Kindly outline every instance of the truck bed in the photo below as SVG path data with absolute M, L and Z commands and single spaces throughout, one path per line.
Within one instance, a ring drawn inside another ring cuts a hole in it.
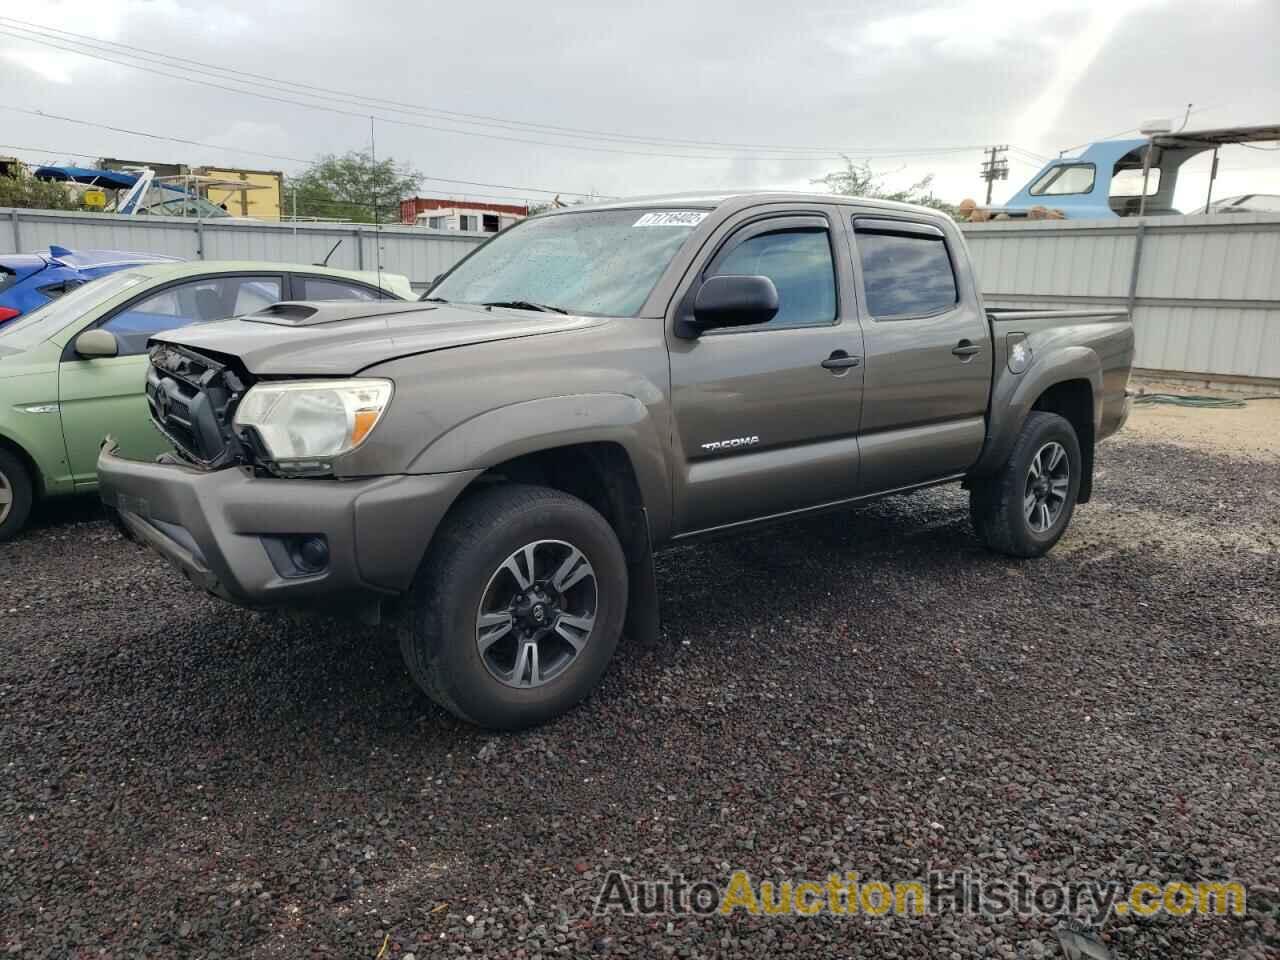
M 1088 402 L 1094 431 L 1088 445 L 1115 432 L 1124 422 L 1129 406 L 1126 396 L 1134 339 L 1133 327 L 1127 309 L 1068 310 L 984 307 L 992 334 L 993 356 L 992 392 L 988 420 L 988 440 L 978 472 L 1002 463 L 1017 428 L 1041 393 L 1039 360 L 1052 355 L 1060 368 L 1053 379 L 1060 381 L 1069 373 L 1068 381 L 1078 383 L 1083 402 Z M 1013 356 L 1017 344 L 1021 344 L 1017 357 Z

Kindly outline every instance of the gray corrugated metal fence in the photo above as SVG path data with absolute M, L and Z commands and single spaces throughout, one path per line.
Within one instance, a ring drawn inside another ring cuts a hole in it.
M 328 261 L 331 266 L 350 269 L 377 270 L 380 253 L 381 269 L 405 275 L 420 289 L 487 237 L 480 234 L 473 235 L 397 225 L 379 227 L 349 224 L 283 224 L 259 222 L 123 216 L 2 208 L 0 212 L 0 253 L 40 251 L 55 243 L 73 249 L 111 249 L 149 252 L 192 259 L 253 260 L 310 264 L 321 261 L 340 238 L 343 242 Z
M 1217 376 L 1280 379 L 1280 216 L 1221 215 L 1212 217 L 1161 217 L 1142 220 L 1002 222 L 965 225 L 964 230 L 984 295 L 993 305 L 1075 307 L 1083 305 L 1126 306 L 1133 310 L 1137 339 L 1137 366 L 1149 369 Z M 352 269 L 382 269 L 406 275 L 420 289 L 486 237 L 403 226 L 372 227 L 340 224 L 286 224 L 155 218 L 8 209 L 0 209 L 0 253 L 36 251 L 55 243 L 68 247 L 137 250 L 196 259 L 234 259 L 311 263 L 322 260 L 336 240 L 343 240 L 329 264 Z
M 1136 366 L 1150 370 L 1224 377 L 1280 379 L 1280 217 L 1272 215 L 1221 215 L 1209 217 L 1167 217 L 1105 221 L 990 222 L 963 226 L 983 295 L 992 305 L 1037 307 L 1124 306 L 1133 311 L 1136 336 Z

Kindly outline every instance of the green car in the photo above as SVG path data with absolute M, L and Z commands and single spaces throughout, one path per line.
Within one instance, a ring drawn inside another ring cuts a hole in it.
M 245 262 L 161 263 L 122 270 L 83 285 L 0 329 L 0 543 L 22 530 L 35 499 L 97 490 L 96 462 L 100 443 L 109 432 L 129 457 L 150 460 L 170 447 L 150 422 L 144 396 L 147 339 L 161 331 L 253 312 L 281 300 L 352 300 L 411 299 L 415 296 L 407 278 L 396 274 L 348 271 L 315 266 Z

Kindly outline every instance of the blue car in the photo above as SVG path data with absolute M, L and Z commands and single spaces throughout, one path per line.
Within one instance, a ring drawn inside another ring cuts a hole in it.
M 154 254 L 106 250 L 74 251 L 52 244 L 47 254 L 17 254 L 0 256 L 0 327 L 93 279 L 124 268 L 159 262 L 173 261 L 181 259 Z

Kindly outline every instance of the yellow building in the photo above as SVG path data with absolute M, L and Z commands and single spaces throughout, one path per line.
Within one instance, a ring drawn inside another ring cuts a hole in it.
M 252 189 L 239 190 L 227 187 L 211 186 L 205 191 L 208 199 L 215 204 L 223 204 L 231 215 L 272 220 L 279 220 L 282 214 L 283 200 L 283 176 L 282 172 L 216 167 L 201 167 L 191 171 L 199 176 L 242 181 L 252 185 Z

